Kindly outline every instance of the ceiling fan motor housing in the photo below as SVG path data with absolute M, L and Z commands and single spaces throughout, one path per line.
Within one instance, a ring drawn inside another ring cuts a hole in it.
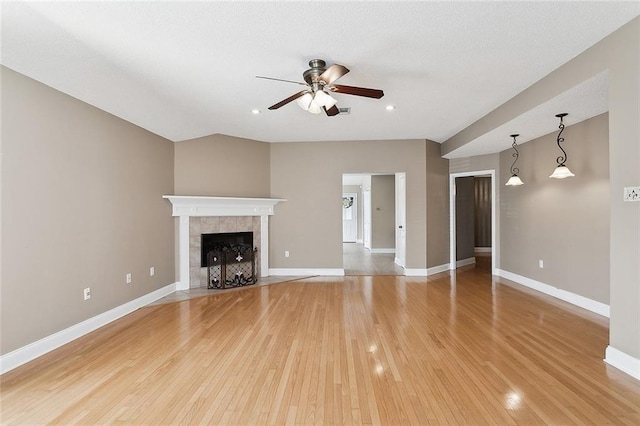
M 306 83 L 312 86 L 314 92 L 321 88 L 318 80 L 320 76 L 326 69 L 326 61 L 319 59 L 314 59 L 308 62 L 311 68 L 307 70 L 303 73 L 303 77 Z

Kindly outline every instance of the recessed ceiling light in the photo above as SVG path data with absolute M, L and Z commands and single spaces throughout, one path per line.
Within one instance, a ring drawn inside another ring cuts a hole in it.
M 395 106 L 393 105 L 388 105 L 384 108 L 388 111 L 391 111 L 395 109 Z
M 255 115 L 260 114 L 261 111 L 257 109 L 253 109 L 252 108 L 251 113 Z

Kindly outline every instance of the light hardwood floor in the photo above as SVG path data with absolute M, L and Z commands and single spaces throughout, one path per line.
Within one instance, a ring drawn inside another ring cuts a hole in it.
M 146 307 L 39 359 L 1 377 L 2 424 L 138 423 L 155 424 L 490 424 L 640 424 L 640 383 L 602 362 L 608 339 L 608 320 L 549 297 L 523 290 L 489 275 L 485 262 L 459 269 L 455 275 L 442 274 L 431 278 L 377 277 L 311 278 Z
M 345 275 L 404 275 L 404 269 L 394 263 L 395 254 L 372 253 L 364 247 L 362 243 L 343 243 L 343 262 L 345 271 Z

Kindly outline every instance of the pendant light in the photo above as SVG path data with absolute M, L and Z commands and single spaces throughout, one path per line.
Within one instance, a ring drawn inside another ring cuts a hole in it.
M 567 113 L 561 113 L 556 115 L 560 120 L 559 128 L 560 130 L 557 137 L 557 144 L 561 151 L 562 151 L 563 155 L 557 157 L 556 162 L 557 160 L 558 165 L 554 171 L 549 177 L 557 179 L 562 179 L 575 176 L 569 169 L 565 164 L 567 160 L 567 155 L 566 151 L 562 148 L 561 143 L 565 141 L 561 136 L 565 127 L 563 122 L 563 118 L 569 114 Z
M 512 164 L 511 163 L 510 171 L 512 175 L 509 179 L 505 184 L 507 186 L 517 186 L 525 184 L 518 175 L 519 171 L 518 167 L 514 167 L 518 159 L 519 155 L 517 148 L 516 138 L 520 135 L 518 134 L 513 134 L 509 136 L 513 138 L 512 149 L 513 147 L 514 152 L 511 156 L 515 158 Z

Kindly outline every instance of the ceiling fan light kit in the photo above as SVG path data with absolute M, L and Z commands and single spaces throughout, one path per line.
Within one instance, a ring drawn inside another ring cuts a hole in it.
M 327 92 L 329 92 L 373 98 L 378 99 L 382 98 L 384 94 L 383 90 L 333 84 L 333 82 L 340 78 L 349 72 L 349 69 L 339 64 L 334 64 L 327 68 L 325 60 L 319 59 L 314 59 L 309 62 L 310 68 L 303 73 L 303 78 L 306 83 L 268 77 L 256 76 L 257 78 L 294 83 L 308 87 L 307 88 L 269 107 L 268 110 L 275 110 L 295 100 L 302 109 L 313 114 L 318 114 L 323 111 L 329 116 L 339 115 L 340 111 L 336 105 L 338 101 Z

